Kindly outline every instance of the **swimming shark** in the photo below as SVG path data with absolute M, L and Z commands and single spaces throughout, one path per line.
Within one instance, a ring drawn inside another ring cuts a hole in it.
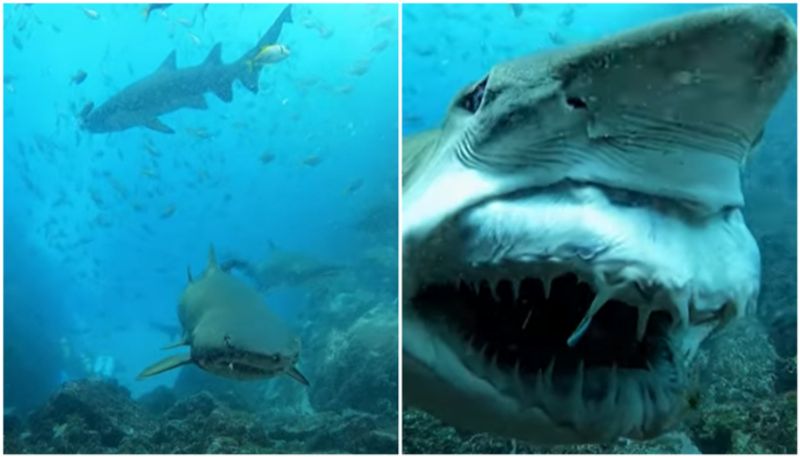
M 243 282 L 219 269 L 213 247 L 209 251 L 207 268 L 202 277 L 194 279 L 189 271 L 189 281 L 182 295 L 178 308 L 178 314 L 183 332 L 182 339 L 164 348 L 169 349 L 185 345 L 191 348 L 190 353 L 168 357 L 146 368 L 139 374 L 138 380 L 184 365 L 192 363 L 207 371 L 220 376 L 242 380 L 260 379 L 285 374 L 305 385 L 310 383 L 296 367 L 299 358 L 300 341 L 279 318 L 266 306 L 258 293 Z
M 268 257 L 265 261 L 255 264 L 243 259 L 233 258 L 221 262 L 221 269 L 227 272 L 235 270 L 252 279 L 259 289 L 263 291 L 279 287 L 304 287 L 324 283 L 336 278 L 346 270 L 344 266 L 326 263 L 301 252 L 280 249 L 272 247 L 270 251 Z
M 760 138 L 765 122 L 796 70 L 796 33 L 794 23 L 779 9 L 767 6 L 738 6 L 712 9 L 672 18 L 590 43 L 501 63 L 457 94 L 441 127 L 403 139 L 403 397 L 407 406 L 422 409 L 457 427 L 544 444 L 606 442 L 622 437 L 646 440 L 673 428 L 692 405 L 692 362 L 701 344 L 737 318 L 755 311 L 760 284 L 760 249 L 745 224 L 740 170 Z
M 104 133 L 125 130 L 134 127 L 143 126 L 158 132 L 172 134 L 174 130 L 159 120 L 158 116 L 183 108 L 207 109 L 204 93 L 211 92 L 225 102 L 232 101 L 232 82 L 237 79 L 251 92 L 257 93 L 259 74 L 266 62 L 257 58 L 266 46 L 275 45 L 284 24 L 292 22 L 291 5 L 288 5 L 254 47 L 232 63 L 223 64 L 221 60 L 221 42 L 215 45 L 201 65 L 178 69 L 176 65 L 176 52 L 172 51 L 154 73 L 129 85 L 96 108 L 90 102 L 80 113 L 81 127 L 92 133 Z

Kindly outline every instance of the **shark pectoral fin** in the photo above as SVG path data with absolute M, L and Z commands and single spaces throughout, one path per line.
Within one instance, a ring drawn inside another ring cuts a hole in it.
M 164 133 L 171 134 L 175 133 L 173 129 L 163 123 L 157 118 L 153 118 L 145 122 L 144 125 L 146 127 L 153 130 Z
M 168 345 L 161 348 L 163 350 L 171 349 L 185 345 L 189 344 L 188 343 L 185 339 L 182 338 L 181 340 L 171 343 Z
M 222 82 L 212 89 L 213 93 L 224 102 L 230 102 L 232 99 L 232 90 L 230 84 Z
M 176 355 L 168 357 L 144 369 L 136 378 L 140 380 L 144 378 L 158 374 L 183 365 L 191 363 L 191 354 L 183 354 L 181 355 Z
M 299 382 L 305 386 L 309 386 L 310 384 L 306 377 L 295 367 L 293 366 L 286 371 L 286 374 Z

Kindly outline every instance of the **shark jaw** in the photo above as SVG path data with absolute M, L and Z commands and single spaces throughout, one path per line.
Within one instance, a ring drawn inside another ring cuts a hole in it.
M 438 134 L 404 148 L 403 237 L 403 375 L 404 401 L 459 427 L 542 443 L 604 442 L 618 437 L 649 438 L 674 427 L 687 405 L 690 366 L 701 343 L 733 319 L 755 310 L 760 282 L 759 251 L 742 217 L 741 166 L 760 136 L 767 117 L 795 72 L 796 35 L 790 19 L 774 8 L 757 6 L 716 9 L 667 21 L 588 45 L 496 65 L 486 77 L 458 93 Z
M 288 355 L 274 354 L 263 354 L 231 348 L 206 350 L 198 349 L 193 350 L 192 357 L 200 367 L 212 373 L 225 377 L 240 380 L 256 380 L 273 377 L 279 374 L 285 373 L 307 386 L 309 381 L 294 367 L 298 360 L 298 353 Z
M 437 227 L 425 239 L 408 240 L 404 248 L 404 397 L 409 404 L 420 406 L 455 425 L 543 443 L 596 442 L 620 437 L 645 438 L 656 436 L 675 425 L 687 407 L 689 366 L 701 342 L 735 318 L 755 308 L 759 284 L 759 252 L 737 209 L 717 218 L 698 218 L 675 202 L 589 184 L 563 183 L 556 186 L 499 197 L 463 211 Z

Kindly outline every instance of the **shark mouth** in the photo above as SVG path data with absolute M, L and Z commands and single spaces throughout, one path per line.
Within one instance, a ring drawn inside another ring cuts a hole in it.
M 501 266 L 491 265 L 472 267 L 472 274 L 446 282 L 433 282 L 420 286 L 410 301 L 412 313 L 429 324 L 473 376 L 487 382 L 499 395 L 512 398 L 520 411 L 536 409 L 573 439 L 592 441 L 612 438 L 621 434 L 643 438 L 658 435 L 675 424 L 685 406 L 681 401 L 687 383 L 682 354 L 676 351 L 671 334 L 680 318 L 677 307 L 655 310 L 643 299 L 649 292 L 634 283 L 626 294 L 620 285 L 603 283 L 582 271 L 567 271 L 552 265 L 508 263 Z M 638 302 L 635 293 L 642 297 Z
M 459 279 L 458 284 L 432 284 L 423 288 L 413 300 L 421 314 L 442 313 L 458 326 L 458 331 L 468 339 L 470 346 L 505 370 L 518 369 L 521 374 L 535 374 L 553 364 L 575 374 L 582 364 L 585 370 L 600 367 L 648 371 L 662 359 L 671 360 L 672 355 L 666 343 L 667 333 L 673 318 L 667 311 L 649 312 L 630 304 L 607 297 L 604 293 L 599 293 L 584 279 L 571 272 L 552 278 L 524 276 L 492 280 L 482 279 Z
M 589 184 L 567 184 L 496 197 L 462 211 L 421 236 L 404 238 L 404 387 L 409 404 L 418 405 L 460 427 L 543 443 L 602 442 L 622 436 L 641 439 L 657 436 L 674 427 L 686 412 L 689 395 L 691 362 L 703 341 L 754 306 L 758 285 L 758 250 L 738 210 L 699 223 L 676 202 L 649 199 Z M 731 252 L 731 258 L 714 257 L 715 252 Z

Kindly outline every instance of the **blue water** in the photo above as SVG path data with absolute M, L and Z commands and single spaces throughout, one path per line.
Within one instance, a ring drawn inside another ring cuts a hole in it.
M 197 275 L 205 269 L 207 248 L 213 243 L 220 259 L 236 257 L 259 263 L 276 250 L 303 253 L 321 262 L 357 267 L 367 249 L 396 246 L 397 168 L 397 5 L 294 5 L 294 23 L 285 25 L 278 41 L 292 50 L 289 59 L 264 67 L 257 96 L 234 82 L 233 101 L 228 104 L 207 93 L 208 110 L 182 109 L 159 117 L 177 132 L 171 136 L 139 127 L 111 134 L 91 134 L 80 129 L 76 114 L 89 102 L 99 105 L 119 90 L 154 71 L 172 50 L 176 51 L 178 68 L 200 64 L 216 42 L 222 43 L 222 62 L 229 63 L 253 47 L 285 5 L 175 5 L 144 18 L 141 5 L 4 5 L 4 69 L 5 389 L 6 407 L 26 408 L 42 402 L 62 381 L 92 375 L 102 356 L 115 360 L 110 375 L 136 395 L 175 380 L 175 371 L 140 382 L 133 379 L 141 369 L 165 355 L 159 350 L 170 338 L 151 327 L 150 322 L 177 325 L 176 304 L 186 281 L 187 265 Z M 328 304 L 310 302 L 303 287 L 269 289 L 265 301 L 297 329 L 301 318 Z M 356 228 L 360 219 L 379 208 L 379 226 L 388 230 L 382 235 Z M 364 290 L 387 289 L 374 270 L 362 266 Z M 71 81 L 80 70 L 88 75 L 81 84 Z M 271 162 L 262 161 L 264 154 L 275 155 Z M 386 293 L 396 295 L 394 282 Z

